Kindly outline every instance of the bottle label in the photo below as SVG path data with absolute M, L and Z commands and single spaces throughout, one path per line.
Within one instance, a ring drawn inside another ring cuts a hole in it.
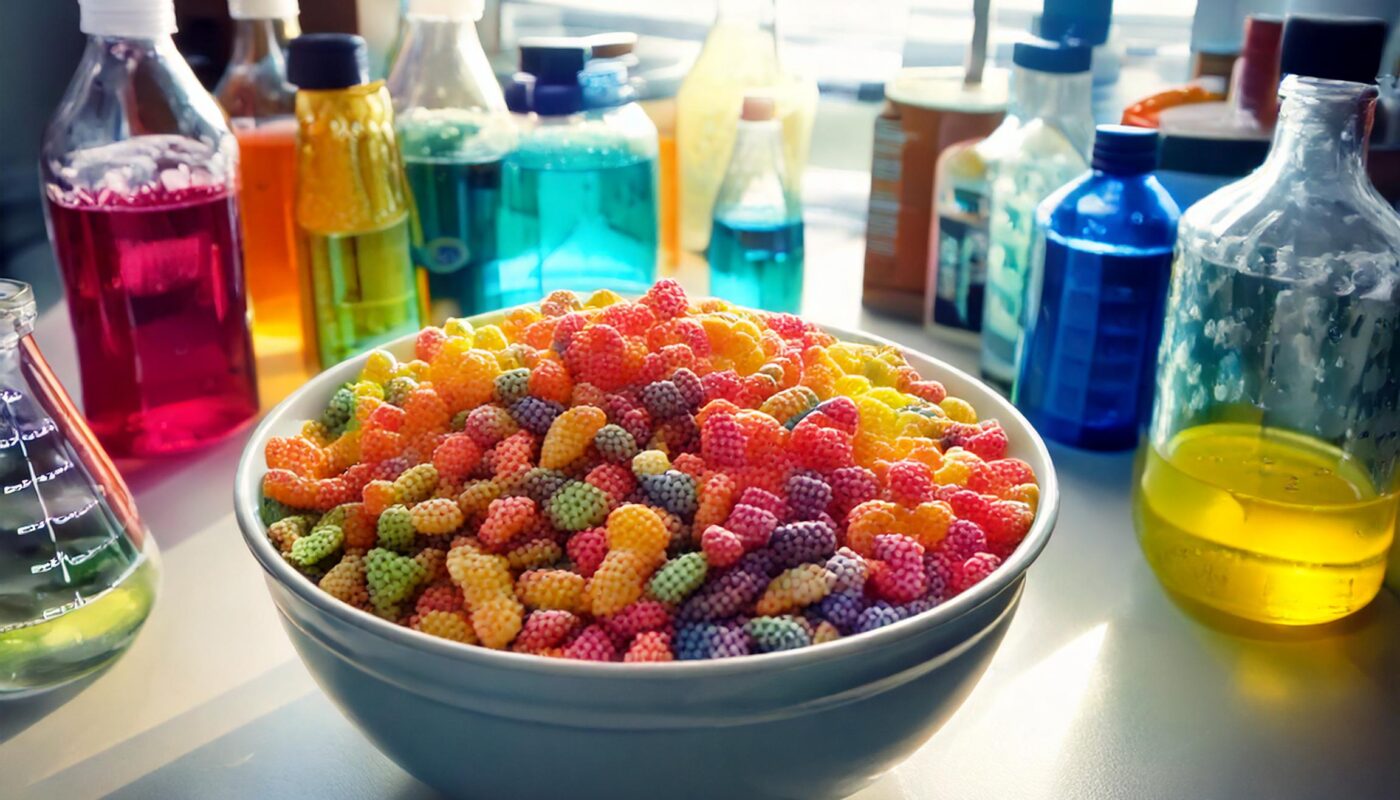
M 872 184 L 867 225 L 867 278 L 872 265 L 871 259 L 893 259 L 895 255 L 902 172 L 902 159 L 906 138 L 900 118 L 880 116 L 875 123 L 871 174 Z
M 955 193 L 954 203 L 958 213 L 938 215 L 936 266 L 931 318 L 936 325 L 973 332 L 980 332 L 985 291 L 988 244 L 987 213 L 987 197 L 979 193 L 960 190 Z

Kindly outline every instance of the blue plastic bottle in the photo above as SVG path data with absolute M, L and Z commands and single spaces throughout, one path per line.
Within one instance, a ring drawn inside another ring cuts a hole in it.
M 495 265 L 493 302 L 502 307 L 532 301 L 554 290 L 589 291 L 601 289 L 640 294 L 654 281 L 657 251 L 657 133 L 654 125 L 634 100 L 624 64 L 614 59 L 588 69 L 588 47 L 581 40 L 525 40 L 521 44 L 521 68 L 505 95 L 510 109 L 520 115 L 518 146 L 503 162 L 499 235 L 500 260 Z
M 761 94 L 748 94 L 744 100 L 733 154 L 717 197 L 708 255 L 712 295 L 744 306 L 778 312 L 798 313 L 801 304 L 804 263 L 804 232 L 800 200 L 790 180 L 783 160 L 781 123 L 775 118 L 774 98 Z
M 1152 173 L 1157 161 L 1157 132 L 1108 124 L 1097 128 L 1091 172 L 1056 191 L 1037 209 L 1037 239 L 1026 304 L 1026 333 L 1018 354 L 1018 377 L 1012 399 L 1042 435 L 1070 445 L 1099 450 L 1129 449 L 1137 445 L 1139 429 L 1149 413 L 1179 209 Z

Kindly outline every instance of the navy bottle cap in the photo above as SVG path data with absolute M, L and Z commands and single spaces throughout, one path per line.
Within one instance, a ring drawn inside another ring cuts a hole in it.
M 538 84 L 563 84 L 576 82 L 578 73 L 583 70 L 589 57 L 589 47 L 583 40 L 567 37 L 525 37 L 520 40 L 520 71 L 534 75 Z
M 1379 73 L 1382 54 L 1387 38 L 1388 26 L 1385 21 L 1373 18 L 1333 16 L 1289 15 L 1284 23 L 1279 72 L 1284 75 L 1293 74 L 1317 78 L 1364 83 L 1374 83 Z
M 1150 172 L 1156 167 L 1158 155 L 1158 134 L 1156 130 L 1122 125 L 1105 124 L 1097 126 L 1092 155 L 1092 169 L 1120 175 L 1132 175 Z
M 367 50 L 365 40 L 357 35 L 334 33 L 302 34 L 290 42 L 287 65 L 288 80 L 299 88 L 309 90 L 335 90 L 368 83 Z
M 1055 41 L 1075 41 L 1092 46 L 1107 42 L 1111 21 L 1113 0 L 1045 0 L 1040 20 L 1038 33 L 1043 38 Z
M 1013 49 L 1013 63 L 1017 66 L 1041 72 L 1063 74 L 1068 74 L 1088 72 L 1091 68 L 1092 48 L 1078 44 L 1048 41 L 1043 38 L 1016 42 Z

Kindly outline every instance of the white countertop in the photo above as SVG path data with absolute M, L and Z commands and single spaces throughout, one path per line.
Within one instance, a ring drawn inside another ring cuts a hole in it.
M 919 752 L 858 796 L 859 800 L 932 800 L 936 798 L 1086 798 L 1395 797 L 1400 788 L 1400 598 L 1387 591 L 1355 617 L 1321 630 L 1266 641 L 1213 630 L 1189 618 L 1167 599 L 1139 553 L 1129 514 L 1130 454 L 1091 454 L 1051 445 L 1064 493 L 1059 524 L 1045 552 L 1031 569 L 1022 605 L 990 668 L 957 715 Z M 153 614 L 129 653 L 97 677 L 38 698 L 0 703 L 0 797 L 41 799 L 188 797 L 425 798 L 434 794 L 377 752 L 317 689 L 283 634 L 257 565 L 243 545 L 231 511 L 232 478 L 247 431 L 194 455 L 121 467 L 163 554 L 163 585 Z M 821 321 L 867 330 L 975 371 L 975 353 L 930 338 L 915 326 L 871 315 L 859 308 L 863 245 L 858 224 L 809 203 L 806 314 Z M 66 313 L 61 306 L 42 315 L 36 337 L 64 383 L 77 394 L 78 381 Z M 864 191 L 864 177 L 827 177 L 839 194 Z M 692 261 L 680 273 L 693 290 L 704 289 L 703 272 Z

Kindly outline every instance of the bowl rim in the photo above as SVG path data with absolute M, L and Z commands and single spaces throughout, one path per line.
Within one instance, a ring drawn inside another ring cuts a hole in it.
M 730 675 L 770 669 L 794 668 L 879 647 L 946 624 L 988 601 L 1022 577 L 1047 544 L 1059 513 L 1059 487 L 1054 465 L 1043 439 L 1013 404 L 983 382 L 946 362 L 874 334 L 818 323 L 822 330 L 844 341 L 895 348 L 906 355 L 912 354 L 962 381 L 982 388 L 997 406 L 995 418 L 1011 417 L 1028 435 L 1023 442 L 1047 467 L 1037 473 L 1040 496 L 1033 525 L 1016 549 L 992 573 L 967 590 L 933 608 L 872 631 L 848 635 L 822 645 L 732 658 L 661 662 L 595 662 L 553 658 L 455 642 L 398 625 L 343 602 L 320 589 L 314 581 L 292 568 L 272 546 L 259 515 L 261 476 L 265 470 L 262 445 L 284 421 L 293 402 L 312 384 L 338 385 L 359 371 L 369 353 L 362 353 L 320 372 L 267 412 L 247 440 L 233 480 L 235 517 L 246 544 L 269 578 L 316 609 L 362 631 L 411 648 L 423 648 L 440 657 L 476 663 L 479 667 L 513 670 L 567 678 L 614 678 L 619 676 L 685 680 L 702 675 Z M 508 308 L 464 318 L 476 327 L 497 322 L 513 309 Z M 380 345 L 376 349 L 401 350 L 419 335 L 416 331 Z

